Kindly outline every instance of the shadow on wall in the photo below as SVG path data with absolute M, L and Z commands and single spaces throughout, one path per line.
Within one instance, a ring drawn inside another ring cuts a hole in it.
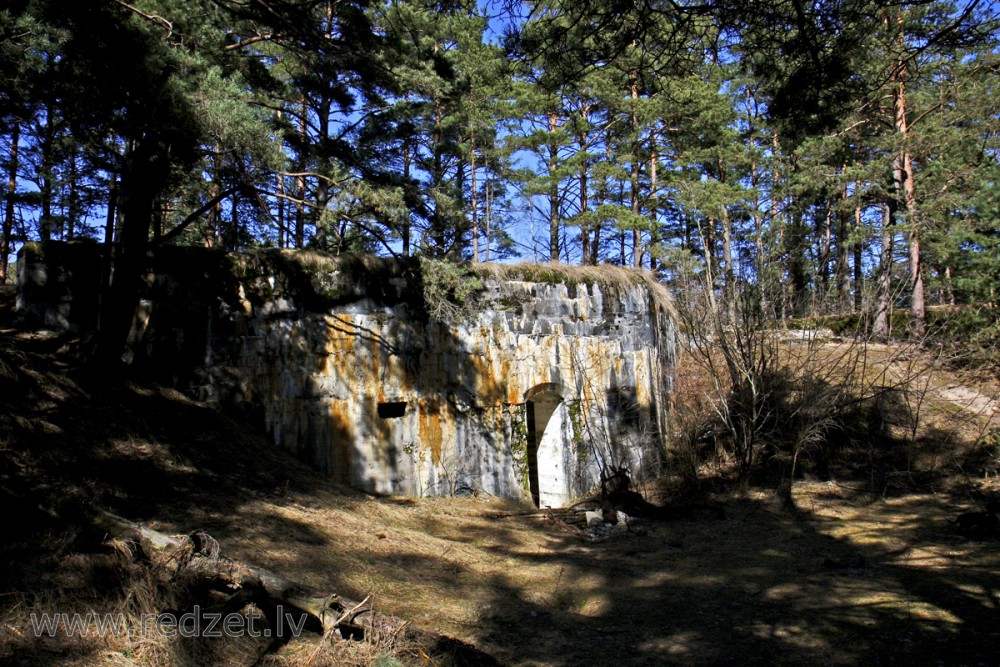
M 429 317 L 419 261 L 364 257 L 333 258 L 319 253 L 261 250 L 233 256 L 204 248 L 164 248 L 150 256 L 143 295 L 129 340 L 132 365 L 208 401 L 239 406 L 264 424 L 277 444 L 340 481 L 381 494 L 448 495 L 478 491 L 506 497 L 529 497 L 541 505 L 559 506 L 593 488 L 610 465 L 638 472 L 659 458 L 657 401 L 663 389 L 658 369 L 660 336 L 647 294 L 623 291 L 620 299 L 604 298 L 598 286 L 516 282 L 490 284 L 478 297 L 478 311 L 461 322 L 443 322 Z M 74 303 L 79 292 L 46 299 Z
M 394 262 L 372 258 L 330 258 L 319 254 L 264 251 L 235 256 L 165 248 L 152 261 L 143 302 L 131 337 L 134 367 L 164 378 L 208 401 L 237 406 L 266 426 L 275 443 L 339 481 L 383 494 L 450 495 L 480 489 L 503 496 L 519 488 L 509 444 L 524 410 L 483 400 L 476 392 L 483 383 L 478 364 L 468 362 L 475 353 L 453 328 L 426 316 L 418 262 Z
M 996 599 L 1000 586 L 994 543 L 962 543 L 947 525 L 956 508 L 940 496 L 916 495 L 876 504 L 849 495 L 841 509 L 872 514 L 866 530 L 847 529 L 840 513 L 787 512 L 747 499 L 726 507 L 728 520 L 680 519 L 628 540 L 584 544 L 568 532 L 550 531 L 527 543 L 522 531 L 537 531 L 535 520 L 477 518 L 471 528 L 429 505 L 419 531 L 442 541 L 422 552 L 390 529 L 380 534 L 380 503 L 344 492 L 333 494 L 324 480 L 263 443 L 247 422 L 216 413 L 167 390 L 104 382 L 92 373 L 53 367 L 48 376 L 31 367 L 3 383 L 11 413 L 0 417 L 10 439 L 0 456 L 12 474 L 1 490 L 7 511 L 3 589 L 29 592 L 44 602 L 76 593 L 93 606 L 95 585 L 117 605 L 123 605 L 120 582 L 89 566 L 50 530 L 53 517 L 39 510 L 40 493 L 99 504 L 138 520 L 155 517 L 176 533 L 201 527 L 219 539 L 228 553 L 235 545 L 258 560 L 273 544 L 294 545 L 279 554 L 281 571 L 331 590 L 351 592 L 359 598 L 371 591 L 368 572 L 393 572 L 394 590 L 424 591 L 425 599 L 466 601 L 467 615 L 448 609 L 447 619 L 505 663 L 565 666 L 584 664 L 737 664 L 750 655 L 763 664 L 994 664 L 996 649 Z M 321 502 L 342 509 L 339 521 L 356 521 L 367 542 L 337 539 L 302 505 Z M 481 557 L 469 559 L 445 545 L 483 539 L 489 537 Z M 61 651 L 32 653 L 30 664 L 64 664 L 67 658 Z M 22 618 L 21 597 L 3 596 L 0 611 Z M 382 582 L 374 593 L 395 612 L 401 611 Z M 95 661 L 109 654 L 106 641 L 94 643 Z M 353 562 L 366 578 L 349 580 Z

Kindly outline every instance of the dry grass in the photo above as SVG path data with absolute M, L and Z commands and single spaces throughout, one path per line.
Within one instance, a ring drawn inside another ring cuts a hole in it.
M 865 472 L 877 497 L 894 491 L 891 487 L 918 490 L 936 489 L 961 495 L 993 484 L 989 480 L 1000 471 L 1000 385 L 987 374 L 973 376 L 957 371 L 935 351 L 904 343 L 889 345 L 808 337 L 788 340 L 778 336 L 767 341 L 767 378 L 779 377 L 768 397 L 779 407 L 770 439 L 761 441 L 761 467 L 777 470 L 783 465 L 773 450 L 790 447 L 797 429 L 816 415 L 830 418 L 820 433 L 834 442 L 814 441 L 802 450 L 807 465 L 823 459 L 822 466 L 834 466 L 826 473 L 851 478 Z M 693 356 L 682 351 L 678 359 L 675 401 L 678 415 L 672 420 L 675 458 L 719 455 L 724 463 L 727 454 L 726 431 L 716 413 L 730 386 L 721 350 L 706 349 Z M 720 440 L 702 437 L 708 432 Z
M 267 643 L 249 636 L 230 639 L 190 639 L 170 638 L 156 631 L 154 616 L 169 609 L 183 609 L 190 595 L 189 582 L 167 577 L 160 568 L 138 561 L 128 546 L 118 544 L 101 553 L 69 553 L 60 557 L 47 557 L 37 564 L 31 592 L 11 591 L 0 615 L 0 660 L 9 660 L 17 664 L 102 665 L 152 665 L 161 666 L 208 664 L 237 666 L 252 664 L 267 648 Z M 64 621 L 53 633 L 36 631 L 44 616 L 56 614 L 77 615 L 82 622 L 73 633 L 68 631 Z M 107 623 L 102 631 L 100 623 Z
M 992 635 L 992 597 L 1000 594 L 999 557 L 992 544 L 966 543 L 951 531 L 947 520 L 959 509 L 943 497 L 921 493 L 870 504 L 865 494 L 833 483 L 802 483 L 794 491 L 799 513 L 784 512 L 765 493 L 728 497 L 726 521 L 692 518 L 653 526 L 649 534 L 595 544 L 544 516 L 495 517 L 509 505 L 482 499 L 361 500 L 346 508 L 339 494 L 310 496 L 314 506 L 305 507 L 296 496 L 249 502 L 215 531 L 227 549 L 245 558 L 256 559 L 302 580 L 371 595 L 391 612 L 482 647 L 506 663 L 532 665 L 621 664 L 718 664 L 752 652 L 765 664 L 859 664 L 923 656 L 954 657 L 954 640 Z M 962 659 L 979 657 L 982 644 L 958 647 Z M 287 538 L 279 545 L 272 538 L 278 525 L 285 529 Z
M 645 285 L 649 291 L 654 303 L 673 318 L 674 314 L 672 299 L 667 288 L 649 271 L 609 265 L 583 266 L 547 263 L 526 263 L 510 264 L 478 263 L 470 265 L 472 269 L 480 278 L 502 281 L 517 281 L 550 283 L 561 282 L 571 284 L 595 284 L 620 290 L 637 285 Z
M 203 529 L 219 540 L 224 552 L 318 588 L 372 599 L 376 607 L 483 649 L 505 664 L 559 667 L 584 664 L 658 665 L 671 664 L 993 664 L 1000 637 L 995 618 L 1000 591 L 1000 557 L 995 542 L 966 542 L 947 521 L 975 504 L 962 493 L 969 485 L 996 490 L 990 471 L 967 463 L 990 426 L 985 414 L 957 405 L 945 392 L 962 378 L 935 370 L 923 393 L 899 392 L 899 403 L 886 406 L 887 427 L 912 454 L 913 470 L 934 469 L 940 474 L 918 491 L 906 486 L 875 494 L 863 478 L 800 481 L 793 490 L 794 510 L 785 509 L 769 492 L 708 486 L 710 499 L 726 510 L 726 519 L 694 514 L 598 544 L 558 518 L 491 498 L 433 499 L 369 497 L 338 486 L 271 448 L 266 438 L 241 419 L 226 418 L 172 391 L 139 384 L 109 383 L 45 350 L 48 341 L 17 339 L 8 331 L 0 452 L 0 485 L 8 512 L 0 554 L 0 662 L 40 665 L 253 665 L 267 646 L 250 638 L 215 642 L 127 636 L 36 639 L 30 634 L 30 612 L 123 612 L 133 621 L 140 614 L 184 607 L 203 594 L 132 556 L 122 545 L 100 545 L 101 537 L 74 535 L 74 525 L 36 510 L 86 498 L 171 534 Z M 447 665 L 447 655 L 385 636 L 364 644 L 306 634 L 259 662 L 268 665 Z M 908 363 L 891 350 L 870 350 L 902 373 Z M 976 393 L 995 398 L 990 386 L 978 386 Z M 914 431 L 911 419 L 919 402 L 920 419 Z
M 491 518 L 509 506 L 481 499 L 345 500 L 339 493 L 310 495 L 315 507 L 306 507 L 296 495 L 250 501 L 213 531 L 229 552 L 277 567 L 301 580 L 369 593 L 391 611 L 488 649 L 505 663 L 527 665 L 630 664 L 721 664 L 752 655 L 763 664 L 868 664 L 889 661 L 956 664 L 988 659 L 996 638 L 991 600 L 1000 592 L 999 557 L 992 545 L 960 541 L 946 523 L 956 508 L 937 495 L 912 495 L 874 504 L 857 501 L 849 487 L 807 482 L 795 490 L 800 514 L 782 511 L 764 494 L 730 497 L 725 521 L 692 518 L 654 526 L 650 533 L 594 545 L 542 517 Z M 415 648 L 324 641 L 314 636 L 285 647 L 263 665 L 367 665 L 391 655 L 402 664 L 433 664 Z M 104 644 L 94 639 L 71 646 L 45 646 L 65 664 L 144 664 L 205 664 L 206 653 L 180 647 Z M 250 656 L 228 647 L 229 665 Z M 279 532 L 288 535 L 281 543 L 265 536 Z M 21 614 L 26 610 L 14 608 L 4 621 Z

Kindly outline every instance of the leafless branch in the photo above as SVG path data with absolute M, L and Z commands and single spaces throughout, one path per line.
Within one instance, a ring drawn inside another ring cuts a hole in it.
M 168 37 L 173 34 L 173 26 L 172 22 L 165 18 L 157 15 L 147 13 L 128 3 L 123 0 L 112 0 L 117 4 L 127 9 L 148 21 L 153 23 L 166 30 Z
M 271 33 L 264 33 L 243 39 L 239 39 L 234 43 L 226 46 L 226 50 L 233 50 L 243 48 L 258 43 L 272 40 L 275 36 Z
M 216 205 L 239 190 L 239 187 L 232 187 L 221 192 L 210 200 L 205 204 L 190 214 L 180 223 L 166 234 L 155 240 L 154 244 L 162 245 L 172 240 L 180 235 L 183 231 Z

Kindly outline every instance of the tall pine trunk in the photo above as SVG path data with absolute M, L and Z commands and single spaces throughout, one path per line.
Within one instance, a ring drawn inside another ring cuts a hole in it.
M 837 212 L 838 228 L 836 254 L 837 312 L 841 314 L 848 312 L 851 306 L 851 292 L 850 259 L 852 249 L 848 242 L 849 229 L 848 224 L 848 214 L 844 211 Z
M 15 119 L 11 132 L 11 148 L 8 165 L 8 179 L 5 198 L 4 217 L 0 239 L 0 284 L 7 281 L 9 267 L 9 258 L 12 242 L 18 164 L 18 152 L 21 126 L 19 121 Z
M 894 199 L 890 199 L 884 204 L 883 213 L 883 221 L 881 233 L 881 249 L 876 290 L 875 312 L 872 333 L 874 339 L 883 342 L 887 341 L 891 333 L 891 314 L 892 278 L 894 242 L 897 203 Z
M 411 154 L 411 139 L 408 132 L 403 141 L 403 178 L 404 186 L 410 188 L 412 155 Z M 402 256 L 407 257 L 411 254 L 411 233 L 410 216 L 409 212 L 404 212 L 400 231 L 402 247 L 401 252 Z M 408 105 L 409 103 L 409 94 L 405 98 Z
M 548 172 L 550 181 L 549 186 L 549 239 L 550 261 L 557 264 L 560 260 L 560 254 L 559 233 L 560 229 L 559 218 L 559 185 L 557 175 L 558 161 L 557 157 L 558 151 L 558 144 L 554 137 L 558 127 L 558 118 L 556 113 L 549 112 L 549 131 L 553 138 L 549 147 L 549 157 Z
M 587 215 L 589 207 L 588 192 L 589 161 L 587 159 L 587 151 L 589 147 L 587 128 L 589 112 L 589 105 L 584 101 L 581 110 L 581 129 L 579 134 L 580 150 L 582 154 L 579 166 L 580 210 L 581 246 L 581 264 L 586 265 L 591 263 L 591 248 L 590 225 L 587 221 Z
M 322 250 L 329 250 L 329 232 L 325 213 L 330 199 L 328 181 L 321 177 L 317 179 L 314 207 L 312 213 L 314 229 L 314 242 Z M 332 105 L 332 99 L 325 94 L 321 97 L 316 109 L 316 131 L 320 141 L 326 141 L 330 133 L 330 116 Z M 322 172 L 322 165 L 318 170 Z
M 658 222 L 659 208 L 658 181 L 658 154 L 655 131 L 650 132 L 650 158 L 649 162 L 650 172 L 650 233 L 649 246 L 652 250 L 659 243 L 660 231 Z M 651 250 L 649 254 L 650 258 L 649 265 L 650 270 L 655 271 L 657 267 L 656 253 Z
M 308 129 L 306 120 L 308 111 L 304 93 L 300 99 L 299 136 L 299 144 L 297 156 L 295 181 L 296 201 L 294 236 L 294 246 L 300 250 L 305 244 L 305 235 L 306 213 L 305 207 L 306 193 L 306 185 L 304 173 L 306 169 L 306 148 L 309 144 Z
M 827 200 L 825 214 L 815 218 L 817 236 L 819 240 L 819 253 L 817 265 L 818 280 L 819 286 L 817 291 L 819 298 L 817 299 L 820 313 L 825 314 L 830 290 L 830 260 L 832 252 L 832 233 L 834 209 L 833 202 Z M 816 314 L 816 303 L 811 308 L 811 314 Z
M 39 182 L 39 193 L 41 208 L 39 223 L 39 237 L 42 242 L 51 240 L 53 219 L 52 212 L 53 191 L 54 149 L 54 127 L 52 117 L 53 104 L 47 104 L 46 109 L 46 120 L 43 128 L 41 150 L 41 166 Z
M 432 159 L 430 189 L 431 194 L 440 196 L 445 186 L 444 159 L 444 109 L 443 102 L 439 100 L 435 102 L 434 127 L 432 135 Z M 430 216 L 428 235 L 434 255 L 442 255 L 447 249 L 446 231 L 447 221 L 441 209 L 441 203 L 439 198 L 435 198 L 433 209 Z
M 639 125 L 637 107 L 639 94 L 637 82 L 638 74 L 634 69 L 631 73 L 632 80 L 630 92 L 632 100 L 631 127 L 633 134 L 630 177 L 630 210 L 633 215 L 632 246 L 633 250 L 633 265 L 636 269 L 642 267 L 643 250 L 641 229 L 637 223 L 641 210 L 639 187 L 640 172 L 641 166 L 639 151 L 640 141 L 638 137 Z
M 163 188 L 168 166 L 165 149 L 155 137 L 147 137 L 129 142 L 120 188 L 120 243 L 116 244 L 111 282 L 107 297 L 102 299 L 98 352 L 101 360 L 114 366 L 122 362 L 139 299 L 155 205 Z
M 897 194 L 901 193 L 906 212 L 909 235 L 910 309 L 911 309 L 910 328 L 911 334 L 918 338 L 923 336 L 926 330 L 925 297 L 922 273 L 920 226 L 917 214 L 917 209 L 912 158 L 908 145 L 909 129 L 907 116 L 906 85 L 907 68 L 905 63 L 901 62 L 896 66 L 894 96 L 895 126 L 900 138 L 900 151 L 897 167 L 894 171 Z
M 859 234 L 858 238 L 853 245 L 853 270 L 854 308 L 855 312 L 860 312 L 864 306 L 862 285 L 863 283 L 863 269 L 862 262 L 863 258 L 862 254 L 863 250 L 860 239 L 860 231 L 862 228 L 862 200 L 861 196 L 860 183 L 856 183 L 857 203 L 854 210 L 854 217 L 855 229 Z
M 470 139 L 471 148 L 470 153 L 470 159 L 471 199 L 470 204 L 472 216 L 472 227 L 471 234 L 473 261 L 478 263 L 479 259 L 479 242 L 478 195 L 476 148 L 476 136 L 474 128 L 471 132 Z
M 222 200 L 218 199 L 211 209 L 209 213 L 205 242 L 205 247 L 214 247 L 219 245 L 220 235 L 220 229 L 222 222 Z M 221 147 L 216 143 L 212 156 L 213 173 L 209 191 L 212 199 L 217 199 L 222 189 L 222 176 L 221 172 L 222 166 L 222 160 Z

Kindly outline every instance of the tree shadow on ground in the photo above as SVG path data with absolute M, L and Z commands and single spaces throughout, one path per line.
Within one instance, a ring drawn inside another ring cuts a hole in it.
M 940 516 L 924 517 L 926 500 L 899 505 L 908 520 L 877 528 L 892 533 L 888 541 L 846 539 L 823 532 L 823 521 L 806 512 L 793 516 L 751 503 L 742 503 L 725 522 L 679 521 L 656 527 L 649 536 L 591 546 L 565 545 L 539 555 L 519 554 L 525 565 L 559 563 L 563 575 L 551 590 L 536 590 L 519 583 L 516 573 L 495 576 L 490 585 L 496 592 L 482 630 L 484 642 L 513 663 L 546 665 L 629 664 L 988 664 L 997 646 L 998 632 L 995 626 L 1000 575 L 988 566 L 975 566 L 975 556 L 938 556 L 934 566 L 910 560 L 923 548 L 938 547 L 946 554 L 955 550 L 954 539 L 939 530 Z M 972 551 L 988 550 L 993 545 L 972 545 Z
M 166 390 L 128 384 L 101 386 L 77 382 L 50 387 L 33 367 L 19 388 L 35 407 L 18 413 L 27 423 L 6 421 L 9 436 L 22 445 L 5 451 L 5 490 L 22 505 L 7 520 L 38 518 L 26 505 L 47 500 L 46 489 L 81 500 L 89 498 L 135 518 L 156 519 L 161 527 L 174 530 L 206 529 L 242 557 L 302 579 L 305 583 L 361 596 L 370 591 L 394 612 L 407 609 L 391 593 L 408 588 L 446 608 L 456 598 L 466 606 L 426 616 L 425 621 L 453 614 L 446 627 L 507 663 L 532 665 L 625 664 L 991 664 L 998 641 L 995 623 L 1000 586 L 995 543 L 966 543 L 950 532 L 946 520 L 955 510 L 939 496 L 904 496 L 868 506 L 833 485 L 819 485 L 798 499 L 798 511 L 783 511 L 771 500 L 747 498 L 730 501 L 726 520 L 681 519 L 649 525 L 649 533 L 593 544 L 532 517 L 472 517 L 462 504 L 429 509 L 424 500 L 376 499 L 339 487 L 278 451 L 257 430 Z M 60 584 L 51 571 L 40 574 L 17 542 L 53 555 L 63 547 L 57 526 L 51 522 L 10 534 L 5 560 L 23 567 L 6 569 L 5 592 Z M 836 502 L 864 516 L 835 516 L 823 510 Z M 354 523 L 333 531 L 326 523 L 333 508 L 343 512 L 338 520 Z M 420 533 L 436 538 L 433 548 L 415 544 Z M 186 652 L 177 659 L 194 665 L 197 659 Z
M 611 664 L 990 664 L 998 641 L 995 619 L 1000 578 L 996 570 L 995 545 L 964 543 L 949 532 L 944 518 L 951 507 L 932 497 L 916 496 L 879 507 L 855 530 L 843 532 L 845 520 L 806 511 L 779 511 L 769 502 L 744 500 L 729 507 L 730 519 L 718 521 L 678 520 L 653 526 L 649 534 L 595 544 L 557 535 L 528 544 L 505 540 L 501 525 L 491 550 L 511 566 L 482 580 L 476 567 L 457 567 L 442 579 L 452 596 L 481 599 L 476 618 L 466 628 L 487 649 L 509 664 L 546 665 Z M 439 571 L 433 558 L 413 554 L 382 565 L 414 573 Z M 448 534 L 453 528 L 426 520 L 423 527 L 431 533 Z M 544 579 L 530 573 L 545 568 L 559 572 Z M 409 583 L 423 586 L 417 575 Z
M 992 664 L 1000 638 L 995 625 L 1000 587 L 996 542 L 966 543 L 949 531 L 945 519 L 955 512 L 941 497 L 903 495 L 875 505 L 819 487 L 796 497 L 798 511 L 786 511 L 767 499 L 744 497 L 728 501 L 726 520 L 681 519 L 649 525 L 649 532 L 595 544 L 534 518 L 472 516 L 474 501 L 437 504 L 409 499 L 377 499 L 340 487 L 274 448 L 249 416 L 224 416 L 173 391 L 116 378 L 102 378 L 46 350 L 14 342 L 3 350 L 14 374 L 3 386 L 2 489 L 6 506 L 3 593 L 55 595 L 75 576 L 111 595 L 117 584 L 86 562 L 66 557 L 80 547 L 60 512 L 73 505 L 93 502 L 174 533 L 205 528 L 218 538 L 227 552 L 320 588 L 361 597 L 370 592 L 392 613 L 413 612 L 414 621 L 473 641 L 508 664 L 566 666 L 584 664 Z M 174 656 L 179 664 L 196 664 L 204 654 L 183 649 Z M 66 655 L 44 655 L 30 664 L 61 664 Z
M 154 602 L 172 599 L 161 585 L 146 581 L 157 573 L 133 571 L 133 556 L 123 561 L 105 535 L 87 526 L 90 508 L 99 507 L 174 533 L 228 526 L 241 507 L 268 499 L 289 503 L 315 496 L 319 490 L 336 493 L 342 505 L 363 501 L 362 495 L 337 485 L 272 446 L 255 421 L 244 415 L 224 415 L 169 388 L 131 380 L 117 374 L 96 372 L 58 338 L 6 328 L 0 340 L 0 504 L 5 509 L 0 518 L 0 617 L 12 621 L 0 635 L 0 661 L 17 658 L 18 664 L 60 664 L 93 652 L 96 663 L 107 658 L 109 643 L 88 638 L 58 637 L 47 643 L 25 637 L 22 625 L 27 610 L 54 613 L 129 609 L 129 596 L 144 595 L 139 607 L 154 612 Z M 307 522 L 289 517 L 254 527 L 262 537 L 284 545 L 322 545 L 330 539 Z M 165 663 L 192 664 L 216 663 L 213 651 L 232 654 L 221 662 L 256 661 L 257 649 L 237 643 L 187 651 L 185 642 L 171 644 L 172 657 L 159 656 Z

